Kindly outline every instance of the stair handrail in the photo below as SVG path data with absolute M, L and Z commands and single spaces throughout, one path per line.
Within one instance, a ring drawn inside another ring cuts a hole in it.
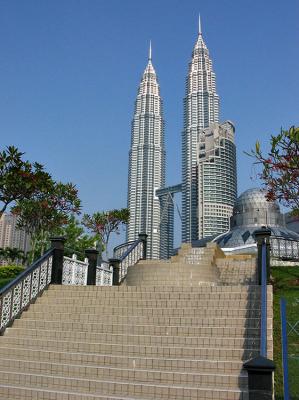
M 0 290 L 0 333 L 1 335 L 4 331 L 22 312 L 25 309 L 47 288 L 51 281 L 53 261 L 53 249 L 50 249 L 30 266 L 23 271 L 19 275 Z
M 129 241 L 121 244 L 117 246 L 113 249 L 113 256 L 114 258 L 118 258 L 120 259 L 125 253 L 136 241 L 134 239 L 133 241 Z
M 129 267 L 135 264 L 142 259 L 146 259 L 147 234 L 139 234 L 138 239 L 132 242 L 128 242 L 114 249 L 114 255 L 115 253 L 115 249 L 118 249 L 122 247 L 127 247 L 123 254 L 118 258 L 114 258 L 109 260 L 110 264 L 113 268 L 113 285 L 118 285 L 125 279 Z
M 128 268 L 133 265 L 137 263 L 139 260 L 143 258 L 143 241 L 139 239 L 132 244 L 122 256 L 120 259 L 120 281 L 124 280 L 127 274 Z

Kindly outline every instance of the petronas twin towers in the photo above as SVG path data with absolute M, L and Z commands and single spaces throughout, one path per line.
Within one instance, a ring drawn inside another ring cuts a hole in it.
M 160 258 L 160 252 L 161 228 L 160 230 L 161 210 L 160 202 L 154 191 L 165 186 L 165 156 L 164 133 L 163 107 L 156 75 L 151 59 L 151 46 L 150 46 L 148 63 L 142 77 L 139 87 L 135 107 L 134 117 L 132 122 L 131 145 L 129 156 L 128 202 L 128 207 L 130 211 L 130 220 L 127 230 L 127 237 L 128 241 L 135 240 L 140 232 L 148 234 L 147 253 L 147 258 Z
M 127 231 L 127 241 L 135 240 L 140 232 L 148 234 L 147 258 L 161 258 L 161 251 L 167 240 L 174 240 L 165 233 L 172 230 L 162 224 L 163 203 L 157 194 L 157 190 L 165 188 L 165 156 L 164 133 L 163 106 L 156 74 L 153 66 L 150 46 L 148 63 L 142 77 L 139 87 L 132 124 L 131 145 L 129 156 L 128 205 L 130 212 L 130 219 Z M 180 187 L 182 191 L 182 242 L 190 242 L 201 237 L 199 231 L 198 208 L 198 142 L 205 129 L 219 121 L 219 98 L 216 92 L 216 81 L 207 47 L 203 39 L 199 22 L 199 31 L 197 40 L 192 53 L 192 58 L 189 64 L 189 71 L 186 80 L 186 94 L 184 100 L 184 123 L 182 137 L 182 183 Z M 166 220 L 166 224 L 173 224 L 173 219 Z M 174 214 L 168 211 L 169 215 Z M 170 204 L 170 208 L 174 205 Z

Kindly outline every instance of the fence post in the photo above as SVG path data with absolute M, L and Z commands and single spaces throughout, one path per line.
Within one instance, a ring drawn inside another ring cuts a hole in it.
M 258 283 L 260 286 L 262 282 L 261 279 L 262 273 L 261 275 L 262 269 L 262 246 L 265 241 L 266 245 L 266 260 L 267 278 L 267 282 L 269 281 L 270 273 L 270 241 L 269 239 L 271 235 L 271 230 L 266 228 L 267 227 L 261 227 L 263 228 L 254 231 L 253 234 L 254 237 L 257 242 L 258 256 L 258 261 L 257 265 L 258 271 Z
M 148 235 L 144 233 L 140 233 L 138 236 L 139 240 L 141 240 L 143 243 L 143 255 L 142 259 L 144 259 L 145 260 L 147 256 L 147 249 L 146 251 L 147 245 L 147 239 Z
M 248 380 L 249 400 L 272 400 L 273 396 L 273 373 L 275 369 L 275 365 L 273 361 L 261 356 L 255 358 L 250 360 L 243 365 L 244 369 L 246 369 L 248 373 Z
M 243 364 L 244 369 L 248 371 L 248 382 L 249 400 L 272 400 L 273 396 L 273 373 L 275 369 L 275 363 L 264 356 L 267 354 L 267 284 L 270 273 L 270 245 L 269 238 L 271 234 L 271 230 L 264 227 L 260 229 L 255 231 L 253 234 L 257 242 L 258 252 L 258 283 L 261 287 L 261 344 L 260 355 Z M 262 272 L 263 261 L 264 259 L 264 275 Z M 262 250 L 265 243 L 267 249 Z
M 66 240 L 64 237 L 52 237 L 51 239 L 50 237 L 51 245 L 52 250 L 53 248 L 53 253 L 52 270 L 51 283 L 56 284 L 62 284 L 63 264 L 64 248 L 64 244 Z
M 88 261 L 87 283 L 87 285 L 96 285 L 96 274 L 97 260 L 98 254 L 99 252 L 95 249 L 86 249 L 85 252 L 85 256 L 87 257 Z
M 118 285 L 120 285 L 120 259 L 116 258 L 110 258 L 109 260 L 109 264 L 111 265 L 113 269 L 113 273 L 112 284 L 113 286 Z

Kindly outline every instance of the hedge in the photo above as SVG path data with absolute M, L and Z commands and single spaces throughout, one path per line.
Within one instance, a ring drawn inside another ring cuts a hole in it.
M 23 271 L 24 271 L 24 268 L 21 266 L 9 265 L 11 266 L 0 266 L 0 279 L 6 279 L 10 278 L 10 279 L 14 278 Z

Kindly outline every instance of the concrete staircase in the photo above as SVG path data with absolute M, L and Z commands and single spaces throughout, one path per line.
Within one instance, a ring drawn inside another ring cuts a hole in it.
M 193 287 L 198 287 L 202 285 L 209 285 L 213 286 L 217 284 L 219 280 L 219 273 L 218 269 L 215 265 L 215 261 L 219 247 L 213 244 L 209 244 L 206 248 L 193 248 L 188 244 L 183 244 L 177 255 L 172 257 L 169 261 L 144 260 L 133 266 L 128 271 L 127 279 L 125 283 L 130 286 L 166 286 L 184 287 L 188 286 Z
M 179 400 L 200 399 L 247 400 L 247 376 L 241 367 L 244 361 L 258 354 L 259 338 L 260 288 L 254 285 L 222 285 L 219 271 L 216 265 L 221 255 L 216 247 L 211 246 L 204 249 L 193 249 L 184 245 L 179 254 L 167 262 L 143 261 L 130 268 L 125 284 L 119 287 L 69 286 L 51 286 L 0 338 L 0 399 L 85 400 L 90 399 Z M 268 346 L 271 358 L 272 346 L 272 294 L 270 286 L 268 292 L 269 301 Z

